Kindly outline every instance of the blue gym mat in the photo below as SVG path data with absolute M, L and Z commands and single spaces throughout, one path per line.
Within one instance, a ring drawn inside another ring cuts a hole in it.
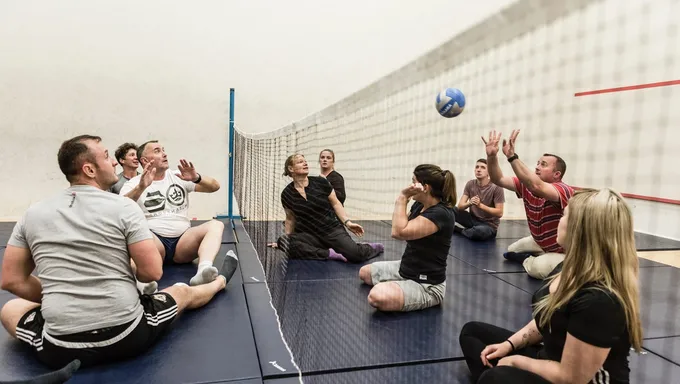
M 228 233 L 216 263 L 220 263 L 227 249 L 235 249 L 241 264 L 226 290 L 204 308 L 187 313 L 178 320 L 171 333 L 146 354 L 130 361 L 78 371 L 71 382 L 153 382 L 273 384 L 300 383 L 300 371 L 303 383 L 391 383 L 436 382 L 469 383 L 467 370 L 458 343 L 458 335 L 463 324 L 471 320 L 484 321 L 512 329 L 525 325 L 531 318 L 531 295 L 542 283 L 524 274 L 521 267 L 503 259 L 502 254 L 510 243 L 523 235 L 521 223 L 508 222 L 495 241 L 473 242 L 458 235 L 454 236 L 448 261 L 446 297 L 442 306 L 409 313 L 380 313 L 368 305 L 367 297 L 370 287 L 359 281 L 358 272 L 362 264 L 346 264 L 338 262 L 287 260 L 282 252 L 264 246 L 275 239 L 282 229 L 281 222 L 244 222 L 234 220 L 234 231 L 228 221 L 224 231 Z M 680 277 L 680 269 L 640 259 L 641 302 L 645 333 L 645 350 L 642 355 L 630 354 L 631 382 L 647 383 L 670 382 L 680 375 L 680 322 L 677 315 L 678 291 L 674 284 Z M 47 371 L 34 361 L 24 345 L 4 335 L 0 340 L 0 380 L 27 378 Z M 361 222 L 367 232 L 362 241 L 381 241 L 387 246 L 384 254 L 369 261 L 399 260 L 405 243 L 390 238 L 389 222 Z M 167 268 L 160 287 L 189 279 L 195 271 L 195 265 Z M 0 305 L 14 296 L 0 291 Z M 657 245 L 664 241 L 650 241 Z
M 226 291 L 220 293 L 207 305 L 197 310 L 184 312 L 175 322 L 170 332 L 145 354 L 130 360 L 109 365 L 78 370 L 70 382 L 95 383 L 147 383 L 152 382 L 175 383 L 237 382 L 250 383 L 261 383 L 261 373 L 243 285 L 242 275 L 239 268 L 229 282 Z M 11 338 L 3 331 L 0 342 L 0 381 L 32 377 L 49 371 L 33 359 L 31 352 L 25 344 Z M 195 274 L 196 266 L 192 264 L 177 266 L 167 266 L 159 286 L 160 290 L 177 282 L 188 283 L 190 278 Z M 224 244 L 214 264 L 219 266 L 228 250 L 235 250 L 235 244 Z M 0 306 L 15 296 L 3 291 L 0 295 Z M 0 260 L 5 251 L 0 251 Z M 271 310 L 268 316 L 274 316 Z

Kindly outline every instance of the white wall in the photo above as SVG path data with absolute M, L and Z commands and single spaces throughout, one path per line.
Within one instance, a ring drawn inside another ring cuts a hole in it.
M 259 168 L 276 170 L 254 178 L 279 192 L 289 180 L 281 177 L 280 172 L 285 156 L 295 151 L 304 153 L 313 164 L 321 148 L 330 147 L 337 152 L 337 168 L 345 177 L 348 190 L 347 209 L 352 217 L 390 219 L 395 195 L 409 182 L 413 166 L 430 161 L 453 171 L 457 175 L 460 194 L 466 180 L 472 177 L 472 168 L 476 159 L 485 155 L 480 137 L 492 130 L 501 130 L 507 138 L 513 128 L 522 128 L 516 150 L 529 167 L 545 152 L 560 154 L 567 162 L 566 182 L 579 187 L 612 187 L 622 192 L 680 200 L 680 168 L 674 166 L 679 158 L 674 147 L 680 137 L 676 128 L 680 119 L 680 86 L 576 97 L 576 92 L 680 79 L 680 68 L 677 64 L 680 41 L 675 15 L 680 14 L 678 2 L 669 0 L 599 1 L 582 0 L 566 2 L 520 2 L 371 85 L 305 119 L 268 134 L 248 136 L 257 142 L 292 143 L 285 152 L 251 151 L 249 161 L 257 162 Z M 630 200 L 634 210 L 637 230 L 680 240 L 680 206 Z M 434 99 L 439 90 L 449 86 L 461 88 L 467 96 L 467 106 L 463 115 L 451 120 L 439 117 L 434 108 Z M 522 202 L 507 192 L 506 217 L 524 216 Z M 263 199 L 278 209 L 265 218 L 281 217 L 280 202 L 250 193 L 254 200 L 240 205 L 247 211 L 252 204 L 262 204 Z M 501 167 L 507 175 L 512 169 L 504 162 Z
M 242 131 L 266 131 L 307 115 L 411 60 L 510 0 L 490 0 L 481 6 L 442 13 L 452 3 L 442 0 L 419 2 L 386 0 L 329 2 L 298 0 L 275 2 L 260 0 L 209 0 L 197 2 L 174 0 L 63 0 L 59 1 L 3 0 L 0 5 L 0 167 L 3 171 L 0 220 L 15 220 L 30 204 L 67 185 L 56 164 L 57 147 L 66 138 L 85 132 L 102 135 L 111 152 L 124 141 L 140 142 L 154 137 L 164 142 L 172 163 L 184 156 L 194 162 L 200 172 L 217 178 L 224 188 L 214 195 L 193 197 L 190 215 L 204 218 L 226 212 L 228 100 L 230 87 L 236 88 L 236 124 Z

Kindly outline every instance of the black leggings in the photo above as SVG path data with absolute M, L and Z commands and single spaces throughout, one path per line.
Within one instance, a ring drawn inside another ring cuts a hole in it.
M 459 341 L 467 364 L 474 382 L 482 384 L 497 383 L 508 383 L 549 384 L 549 382 L 538 375 L 518 368 L 505 366 L 501 367 L 496 367 L 498 363 L 498 359 L 488 361 L 494 366 L 493 370 L 483 364 L 480 357 L 482 352 L 486 346 L 493 344 L 502 343 L 514 334 L 514 332 L 489 324 L 478 322 L 470 322 L 464 325 L 459 337 Z M 541 348 L 537 346 L 529 346 L 508 354 L 511 355 L 522 355 L 536 359 Z
M 329 249 L 331 248 L 336 252 L 344 256 L 350 263 L 360 263 L 375 257 L 379 255 L 379 252 L 369 245 L 364 243 L 359 244 L 354 241 L 343 227 L 337 227 L 326 233 L 322 236 L 316 234 L 306 233 L 296 233 L 289 235 L 282 235 L 277 241 L 279 248 L 288 254 L 289 258 L 294 259 L 317 260 L 327 260 L 329 256 Z

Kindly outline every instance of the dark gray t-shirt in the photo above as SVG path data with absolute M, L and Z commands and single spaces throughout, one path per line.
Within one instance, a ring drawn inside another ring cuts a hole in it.
M 64 335 L 124 324 L 142 315 L 143 310 L 132 271 L 127 245 L 153 238 L 140 207 L 131 199 L 89 186 L 73 186 L 45 200 L 31 206 L 17 223 L 7 245 L 29 249 L 36 265 L 37 276 L 41 282 L 43 295 L 41 309 L 45 322 L 45 332 L 51 335 Z
M 119 193 L 123 186 L 129 179 L 125 177 L 123 171 L 118 174 L 119 179 L 108 191 L 116 194 L 120 194 Z M 137 172 L 137 175 L 139 175 L 139 172 Z
M 463 194 L 471 198 L 478 195 L 481 203 L 487 206 L 495 208 L 497 204 L 505 203 L 504 189 L 491 182 L 484 187 L 480 187 L 475 178 L 466 183 Z M 477 219 L 488 224 L 493 228 L 497 229 L 500 223 L 500 218 L 491 215 L 474 205 L 470 207 L 471 214 Z

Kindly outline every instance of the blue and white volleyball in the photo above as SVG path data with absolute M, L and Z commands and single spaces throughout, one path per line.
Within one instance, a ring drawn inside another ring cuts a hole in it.
M 448 118 L 456 117 L 462 113 L 465 107 L 465 103 L 466 103 L 464 94 L 458 89 L 454 88 L 446 88 L 437 95 L 436 102 L 436 106 L 437 110 L 441 116 Z

